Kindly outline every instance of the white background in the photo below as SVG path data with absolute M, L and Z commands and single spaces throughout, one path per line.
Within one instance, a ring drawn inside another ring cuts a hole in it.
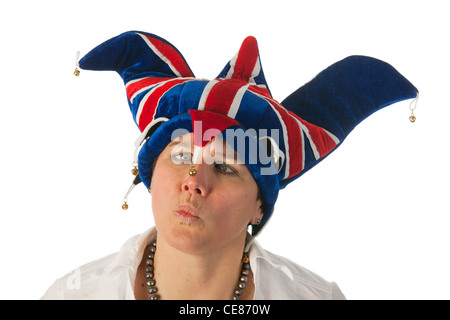
M 130 196 L 130 210 L 121 210 L 122 198 L 130 184 L 134 141 L 139 134 L 129 111 L 122 81 L 116 73 L 83 71 L 78 78 L 73 75 L 76 50 L 83 55 L 102 42 L 125 31 L 138 30 L 154 33 L 170 41 L 181 51 L 197 77 L 214 78 L 237 51 L 243 39 L 250 34 L 258 39 L 264 72 L 274 98 L 280 101 L 332 63 L 352 54 L 369 55 L 389 62 L 418 88 L 421 94 L 414 124 L 409 123 L 409 101 L 401 102 L 380 111 L 359 125 L 335 153 L 280 193 L 273 218 L 258 239 L 266 249 L 287 257 L 330 280 L 336 281 L 348 299 L 449 299 L 450 276 L 449 143 L 449 84 L 450 64 L 448 4 L 443 1 L 250 1 L 4 1 L 0 3 L 1 64 L 0 125 L 1 156 L 0 175 L 1 192 L 0 249 L 0 299 L 39 299 L 56 278 L 83 264 L 116 251 L 130 237 L 153 226 L 149 195 L 143 186 L 138 186 Z

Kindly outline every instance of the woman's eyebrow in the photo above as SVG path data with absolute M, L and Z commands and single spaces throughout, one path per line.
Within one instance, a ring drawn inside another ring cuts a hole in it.
M 214 157 L 219 158 L 223 160 L 223 163 L 230 164 L 242 164 L 244 163 L 241 159 L 236 151 L 236 150 L 227 144 L 227 142 L 223 141 L 223 143 L 222 148 L 216 148 L 214 147 L 212 151 L 213 151 Z
M 191 141 L 190 139 L 174 138 L 167 146 L 167 148 L 176 146 L 185 147 L 191 147 Z M 186 141 L 187 140 L 189 141 Z

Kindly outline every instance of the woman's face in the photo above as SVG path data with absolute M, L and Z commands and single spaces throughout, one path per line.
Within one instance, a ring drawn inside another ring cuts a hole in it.
M 185 252 L 196 253 L 202 253 L 236 243 L 243 244 L 248 224 L 262 218 L 261 202 L 258 198 L 258 187 L 247 166 L 238 159 L 234 150 L 222 140 L 214 139 L 202 148 L 194 147 L 192 141 L 192 134 L 187 134 L 171 142 L 160 155 L 156 163 L 151 181 L 152 206 L 155 222 L 158 232 L 158 237 L 162 236 L 169 245 Z M 197 173 L 193 176 L 189 175 L 189 171 L 194 166 Z

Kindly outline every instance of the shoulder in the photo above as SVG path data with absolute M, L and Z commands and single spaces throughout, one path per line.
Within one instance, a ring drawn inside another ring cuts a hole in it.
M 55 281 L 41 298 L 43 300 L 83 300 L 106 299 L 134 299 L 134 283 L 135 271 L 141 260 L 143 248 L 148 240 L 153 235 L 153 230 L 146 231 L 146 233 L 132 237 L 126 242 L 118 252 L 88 263 L 77 268 Z
M 108 272 L 108 267 L 114 262 L 117 252 L 116 254 L 112 254 L 79 267 L 73 270 L 55 281 L 41 298 L 43 300 L 76 300 L 95 299 L 98 286 L 99 283 Z
M 306 268 L 301 266 L 287 258 L 272 253 L 264 249 L 255 241 L 252 245 L 250 251 L 251 266 L 254 273 L 255 285 L 255 299 L 275 299 L 298 300 L 338 300 L 345 299 L 345 297 L 335 282 L 331 282 L 326 280 L 322 277 Z

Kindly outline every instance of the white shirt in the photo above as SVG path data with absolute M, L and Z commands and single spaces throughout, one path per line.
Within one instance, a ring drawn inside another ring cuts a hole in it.
M 47 291 L 42 299 L 89 300 L 93 299 L 135 300 L 134 291 L 135 277 L 146 247 L 150 243 L 156 238 L 156 229 L 152 228 L 143 234 L 135 236 L 127 241 L 118 252 L 87 264 L 80 267 L 56 281 Z M 255 289 L 254 300 L 313 300 L 346 299 L 335 282 L 329 281 L 283 257 L 278 256 L 263 249 L 254 239 L 250 246 L 249 253 L 250 263 L 254 278 Z

